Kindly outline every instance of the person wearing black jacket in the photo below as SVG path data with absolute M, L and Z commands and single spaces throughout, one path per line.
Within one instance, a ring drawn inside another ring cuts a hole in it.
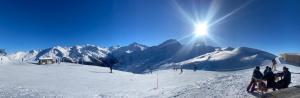
M 264 75 L 263 79 L 267 81 L 267 88 L 272 88 L 273 91 L 277 90 L 276 89 L 275 74 L 273 73 L 271 68 L 270 67 L 266 67 L 264 74 Z
M 291 82 L 291 74 L 288 69 L 287 67 L 283 67 L 283 72 L 281 73 L 276 74 L 281 77 L 283 77 L 283 79 L 281 79 L 281 80 L 277 82 L 277 88 L 279 89 L 288 88 L 288 86 Z
M 272 69 L 268 66 L 267 65 L 263 73 L 265 76 L 266 74 L 269 70 L 269 68 Z
M 247 88 L 247 91 L 253 92 L 255 90 L 256 82 L 257 80 L 261 80 L 263 77 L 263 75 L 260 71 L 260 67 L 258 66 L 256 66 L 255 70 L 253 72 L 252 78 L 250 83 Z

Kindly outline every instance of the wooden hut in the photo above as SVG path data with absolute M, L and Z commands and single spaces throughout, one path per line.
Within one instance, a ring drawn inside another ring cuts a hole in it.
M 39 65 L 46 64 L 54 64 L 55 63 L 55 59 L 51 58 L 40 58 L 39 57 L 38 62 Z
M 300 53 L 283 53 L 285 54 L 281 54 L 282 59 L 288 63 L 300 66 Z

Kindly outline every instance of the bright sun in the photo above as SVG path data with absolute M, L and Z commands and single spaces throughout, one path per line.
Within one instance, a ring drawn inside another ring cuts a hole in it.
M 197 36 L 204 36 L 208 34 L 208 27 L 206 22 L 202 23 L 198 23 L 194 25 L 195 27 L 194 35 L 195 34 Z

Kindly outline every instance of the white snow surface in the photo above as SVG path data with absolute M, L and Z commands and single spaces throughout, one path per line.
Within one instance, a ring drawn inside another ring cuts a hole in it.
M 199 69 L 210 70 L 210 71 L 214 70 L 220 71 L 233 70 L 237 70 L 250 68 L 254 67 L 258 65 L 263 65 L 264 62 L 271 62 L 271 59 L 275 58 L 276 56 L 272 54 L 262 51 L 250 48 L 245 47 L 241 47 L 239 48 L 231 49 L 219 50 L 212 52 L 207 53 L 190 59 L 175 63 L 171 63 L 167 64 L 161 66 L 161 69 L 167 69 L 171 67 L 181 67 L 189 69 L 193 69 L 194 67 L 192 66 L 196 66 L 198 70 Z
M 12 63 L 10 59 L 8 57 L 4 56 L 0 56 L 0 64 L 5 64 Z
M 0 98 L 54 98 L 52 97 L 59 98 L 164 98 L 168 97 L 189 98 L 252 98 L 256 96 L 246 92 L 246 88 L 250 80 L 252 74 L 253 68 L 234 71 L 228 71 L 224 72 L 220 71 L 207 71 L 199 70 L 195 72 L 190 70 L 186 70 L 180 75 L 180 71 L 168 70 L 162 70 L 156 71 L 151 74 L 135 74 L 127 72 L 117 71 L 114 70 L 112 74 L 110 73 L 108 68 L 102 67 L 66 63 L 47 65 L 39 65 L 23 63 L 0 63 Z M 282 64 L 278 66 L 278 70 L 281 70 L 283 66 L 289 67 L 291 72 L 299 74 L 300 68 L 291 65 Z M 300 76 L 297 74 L 292 74 L 292 82 L 291 86 L 300 84 Z M 260 69 L 263 71 L 264 67 Z M 157 82 L 159 87 L 157 88 Z M 157 75 L 158 77 L 158 82 L 157 81 Z

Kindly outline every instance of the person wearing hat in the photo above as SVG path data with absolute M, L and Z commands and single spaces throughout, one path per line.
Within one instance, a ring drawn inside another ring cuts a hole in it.
M 283 67 L 283 72 L 277 74 L 277 76 L 282 77 L 284 77 L 282 79 L 277 82 L 277 88 L 279 89 L 288 88 L 288 86 L 291 82 L 291 74 L 288 69 L 287 67 Z
M 272 69 L 268 66 L 266 66 L 264 72 L 263 70 L 264 77 L 266 75 L 269 70 L 270 68 L 272 72 Z
M 254 69 L 251 81 L 247 88 L 248 93 L 249 92 L 253 92 L 255 89 L 256 83 L 257 81 L 262 79 L 263 77 L 263 75 L 260 71 L 260 67 L 258 66 L 257 65 L 255 69 Z
M 266 67 L 266 70 L 265 70 L 263 79 L 267 81 L 267 88 L 272 88 L 273 91 L 277 90 L 276 89 L 275 74 L 273 73 L 271 68 L 270 67 Z

